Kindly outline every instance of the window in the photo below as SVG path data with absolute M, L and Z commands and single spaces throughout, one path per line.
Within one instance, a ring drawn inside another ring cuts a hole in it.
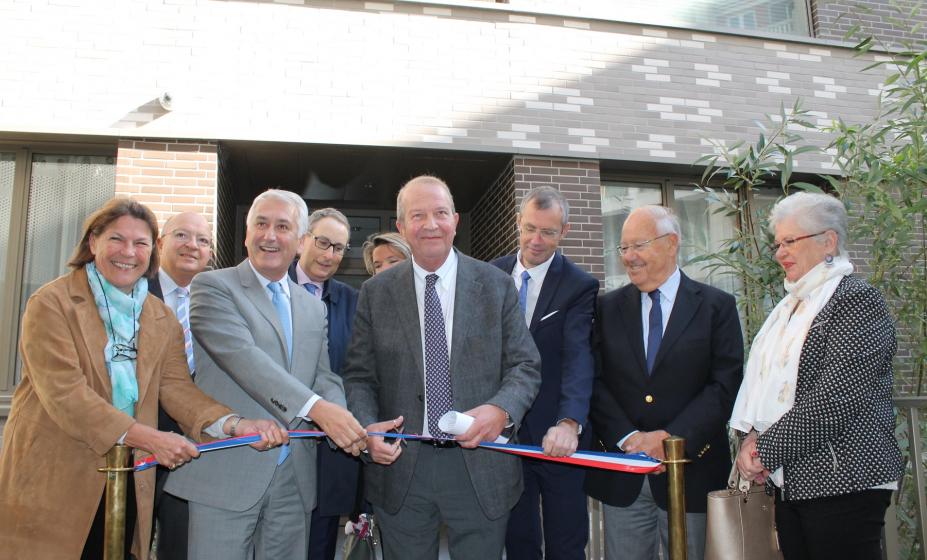
M 67 271 L 66 262 L 78 240 L 84 219 L 115 194 L 114 146 L 55 145 L 6 148 L 0 143 L 0 262 L 3 266 L 0 275 L 3 287 L 0 292 L 0 355 L 7 356 L 0 369 L 0 417 L 7 417 L 12 391 L 19 377 L 18 338 L 20 318 L 29 297 L 40 286 Z

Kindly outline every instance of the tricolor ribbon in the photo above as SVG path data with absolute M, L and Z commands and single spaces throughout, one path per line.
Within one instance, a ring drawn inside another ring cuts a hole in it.
M 541 447 L 515 444 L 505 444 L 489 442 L 482 442 L 479 447 L 524 457 L 553 462 L 569 464 L 599 469 L 640 474 L 655 473 L 661 466 L 661 462 L 642 453 L 634 454 L 610 453 L 590 451 L 578 451 L 566 457 L 553 457 L 545 455 Z M 196 445 L 200 453 L 243 446 L 260 441 L 260 434 L 249 434 L 242 436 Z M 377 436 L 394 439 L 427 441 L 440 439 L 420 435 L 400 433 L 368 432 L 368 436 Z M 315 438 L 324 437 L 326 433 L 319 431 L 288 431 L 290 439 Z M 135 471 L 141 471 L 158 465 L 157 461 L 152 456 L 135 463 Z

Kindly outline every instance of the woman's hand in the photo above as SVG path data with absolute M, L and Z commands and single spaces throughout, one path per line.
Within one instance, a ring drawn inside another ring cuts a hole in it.
M 737 468 L 742 478 L 760 484 L 764 484 L 770 473 L 762 464 L 756 450 L 756 443 L 757 433 L 753 430 L 742 442 L 736 461 Z
M 184 436 L 171 432 L 164 432 L 137 422 L 129 428 L 123 441 L 128 446 L 146 451 L 152 454 L 160 465 L 173 469 L 178 467 L 198 456 L 199 452 L 194 444 Z

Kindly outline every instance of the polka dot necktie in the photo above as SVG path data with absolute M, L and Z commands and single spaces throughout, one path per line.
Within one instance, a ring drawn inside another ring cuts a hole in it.
M 424 300 L 426 396 L 428 419 L 427 417 L 429 433 L 434 437 L 448 438 L 453 437 L 439 429 L 438 422 L 443 415 L 452 409 L 453 397 L 449 369 L 449 357 L 444 318 L 435 285 L 439 278 L 437 274 L 428 274 L 426 278 L 426 284 Z

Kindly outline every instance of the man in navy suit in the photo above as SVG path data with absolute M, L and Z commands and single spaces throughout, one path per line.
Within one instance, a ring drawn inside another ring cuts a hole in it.
M 157 277 L 149 281 L 149 292 L 164 301 L 175 312 L 184 328 L 185 342 L 187 346 L 188 365 L 194 374 L 193 352 L 188 314 L 189 310 L 189 288 L 194 276 L 206 268 L 212 256 L 212 234 L 208 223 L 202 215 L 190 211 L 172 216 L 165 224 L 157 242 L 160 258 L 160 267 Z M 154 515 L 157 521 L 158 543 L 157 550 L 159 560 L 185 560 L 187 556 L 188 506 L 186 500 L 162 492 L 170 471 L 160 465 L 157 470 Z M 178 424 L 159 406 L 159 430 L 183 433 Z
M 597 369 L 590 414 L 596 443 L 605 451 L 643 452 L 657 459 L 664 459 L 662 441 L 672 434 L 686 438 L 686 457 L 692 461 L 685 469 L 686 511 L 688 559 L 699 560 L 704 556 L 707 492 L 725 486 L 731 464 L 726 427 L 742 379 L 743 341 L 734 296 L 690 279 L 676 266 L 681 234 L 678 219 L 669 209 L 650 205 L 634 210 L 624 223 L 618 250 L 632 283 L 599 298 L 594 335 Z M 586 488 L 589 495 L 603 502 L 607 559 L 630 558 L 645 560 L 656 559 L 660 543 L 667 552 L 667 482 L 664 474 L 642 476 L 594 469 L 587 474 Z
M 522 200 L 517 220 L 520 234 L 518 254 L 497 259 L 493 263 L 513 277 L 528 326 L 541 355 L 542 385 L 518 433 L 519 443 L 542 446 L 545 454 L 557 457 L 573 454 L 584 437 L 593 383 L 594 363 L 590 341 L 598 281 L 556 251 L 560 241 L 569 230 L 569 206 L 562 194 L 553 187 L 534 188 Z M 522 464 L 526 489 L 509 517 L 506 539 L 507 559 L 584 559 L 588 533 L 587 499 L 583 490 L 584 472 L 582 468 L 524 459 Z
M 326 305 L 328 322 L 328 348 L 331 370 L 340 376 L 346 349 L 351 337 L 352 324 L 357 304 L 357 291 L 352 287 L 333 278 L 337 272 L 345 254 L 349 250 L 350 226 L 344 214 L 334 208 L 324 208 L 310 214 L 308 230 L 299 260 L 290 267 L 289 277 Z M 359 460 L 341 451 L 324 445 L 318 447 L 318 487 L 317 504 L 312 513 L 309 540 L 309 560 L 332 560 L 335 556 L 340 516 L 350 514 L 355 505 L 360 467 Z

